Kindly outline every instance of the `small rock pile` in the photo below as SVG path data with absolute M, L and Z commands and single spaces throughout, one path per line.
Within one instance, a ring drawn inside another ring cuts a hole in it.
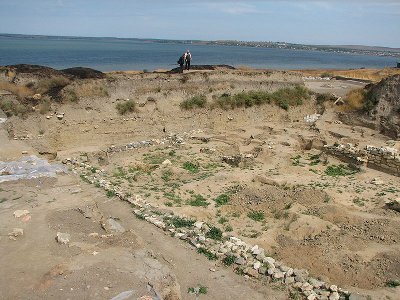
M 162 139 L 157 139 L 145 140 L 136 142 L 132 142 L 122 146 L 111 146 L 105 151 L 110 154 L 115 153 L 141 148 L 144 148 L 152 146 L 168 144 L 172 145 L 176 145 L 185 144 L 184 140 L 191 137 L 195 134 L 202 133 L 202 130 L 194 130 L 188 133 L 186 132 L 180 135 L 172 133 L 166 137 Z

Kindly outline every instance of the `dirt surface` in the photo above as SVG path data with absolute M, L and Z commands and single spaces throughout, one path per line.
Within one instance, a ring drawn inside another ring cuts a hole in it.
M 400 147 L 399 143 L 369 128 L 343 124 L 338 119 L 337 108 L 331 101 L 318 106 L 314 98 L 285 110 L 273 104 L 224 110 L 219 108 L 180 109 L 180 102 L 195 95 L 204 94 L 209 102 L 224 93 L 232 95 L 249 91 L 275 91 L 282 88 L 304 85 L 316 92 L 327 92 L 342 96 L 352 89 L 363 87 L 364 83 L 338 80 L 303 79 L 306 74 L 274 71 L 232 70 L 222 69 L 194 71 L 182 74 L 124 72 L 109 73 L 105 79 L 76 80 L 61 91 L 63 102 L 54 102 L 44 115 L 35 110 L 23 118 L 13 116 L 0 126 L 0 161 L 12 161 L 26 155 L 35 154 L 56 162 L 73 157 L 90 163 L 95 169 L 104 169 L 105 178 L 127 193 L 139 195 L 155 207 L 183 216 L 214 224 L 226 233 L 241 237 L 246 242 L 262 246 L 268 253 L 294 268 L 304 268 L 317 278 L 376 299 L 398 299 L 399 289 L 387 287 L 387 282 L 400 280 L 400 217 L 398 212 L 386 209 L 384 201 L 400 197 L 400 178 L 366 168 L 339 177 L 326 171 L 343 163 L 323 152 L 323 145 L 335 143 Z M 195 295 L 187 294 L 188 287 L 207 286 L 207 293 L 199 295 L 199 299 L 288 299 L 288 292 L 284 286 L 238 276 L 232 269 L 208 260 L 194 251 L 191 246 L 176 239 L 133 215 L 131 207 L 93 185 L 84 182 L 72 172 L 52 178 L 0 183 L 0 242 L 2 279 L 0 285 L 1 299 L 111 299 L 123 291 L 132 291 L 129 300 L 147 296 L 169 299 L 196 299 Z M 155 139 L 160 140 L 174 134 L 185 136 L 180 144 L 163 144 L 117 152 L 106 151 L 133 142 Z M 136 101 L 135 112 L 121 116 L 116 109 L 117 103 L 125 103 L 129 99 Z M 70 234 L 70 242 L 66 245 L 56 242 L 57 232 Z M 14 218 L 13 211 L 28 209 L 30 218 Z M 123 227 L 123 232 L 110 231 L 108 223 L 115 221 Z M 13 228 L 24 228 L 24 235 L 8 238 Z M 316 122 L 305 122 L 304 117 L 317 113 L 322 114 Z M 79 97 L 78 101 L 65 101 L 71 90 Z

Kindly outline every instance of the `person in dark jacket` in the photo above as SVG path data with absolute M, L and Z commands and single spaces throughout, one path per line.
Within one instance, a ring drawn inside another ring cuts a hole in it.
M 186 53 L 182 55 L 177 62 L 178 63 L 180 67 L 179 72 L 182 73 L 183 73 L 184 68 L 185 58 L 184 58 Z

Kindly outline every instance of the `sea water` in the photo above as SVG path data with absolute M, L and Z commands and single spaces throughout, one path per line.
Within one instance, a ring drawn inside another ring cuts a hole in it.
M 177 66 L 177 60 L 181 54 L 189 48 L 193 57 L 192 64 L 225 64 L 237 67 L 242 66 L 267 69 L 333 69 L 372 68 L 395 67 L 397 58 L 366 55 L 337 53 L 331 52 L 262 48 L 238 46 L 226 46 L 216 45 L 171 43 L 138 40 L 132 39 L 94 38 L 42 37 L 32 37 L 0 36 L 0 65 L 25 64 L 32 64 L 43 65 L 59 69 L 79 66 L 97 69 L 102 71 L 123 70 L 142 70 L 171 69 Z

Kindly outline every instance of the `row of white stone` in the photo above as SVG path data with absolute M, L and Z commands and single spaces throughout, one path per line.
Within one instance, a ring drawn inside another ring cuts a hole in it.
M 334 300 L 345 299 L 349 297 L 350 293 L 335 286 L 327 284 L 314 278 L 308 277 L 308 272 L 304 270 L 299 270 L 287 267 L 283 263 L 276 261 L 271 257 L 265 256 L 265 251 L 257 245 L 253 246 L 246 243 L 240 239 L 232 236 L 228 237 L 224 233 L 226 241 L 220 242 L 205 238 L 204 229 L 209 228 L 204 222 L 196 222 L 193 228 L 176 228 L 171 224 L 166 223 L 161 217 L 171 217 L 171 214 L 165 215 L 154 214 L 155 208 L 145 201 L 138 195 L 133 197 L 128 195 L 121 190 L 112 185 L 109 181 L 103 178 L 105 172 L 101 170 L 91 173 L 94 168 L 86 163 L 81 163 L 76 160 L 70 159 L 65 162 L 71 164 L 74 168 L 74 172 L 80 175 L 92 184 L 97 184 L 105 190 L 110 191 L 123 201 L 127 201 L 135 206 L 134 213 L 141 218 L 170 234 L 176 237 L 189 242 L 196 248 L 204 248 L 211 253 L 219 257 L 235 256 L 234 263 L 240 267 L 244 274 L 257 278 L 260 276 L 267 276 L 275 281 L 279 281 L 301 292 L 303 296 L 310 300 Z

